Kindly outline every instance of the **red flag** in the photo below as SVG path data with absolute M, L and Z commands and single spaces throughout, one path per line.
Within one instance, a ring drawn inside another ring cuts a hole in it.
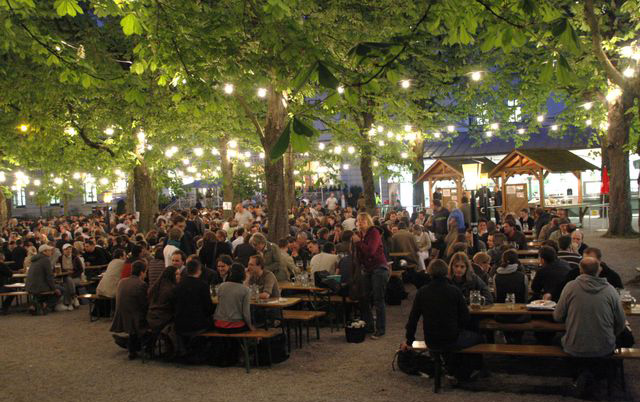
M 602 171 L 602 177 L 601 190 L 600 190 L 602 195 L 608 195 L 609 193 L 610 182 L 607 168 L 605 166 Z

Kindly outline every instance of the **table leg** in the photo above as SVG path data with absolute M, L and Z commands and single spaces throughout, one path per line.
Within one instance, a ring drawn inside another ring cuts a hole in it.
M 249 346 L 246 338 L 245 337 L 242 341 L 242 343 L 243 347 L 242 347 L 244 355 L 245 361 L 245 365 L 246 373 L 249 373 L 250 371 L 250 364 L 248 348 Z

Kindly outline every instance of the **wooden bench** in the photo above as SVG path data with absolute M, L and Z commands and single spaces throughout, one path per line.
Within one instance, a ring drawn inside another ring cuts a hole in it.
M 500 355 L 530 357 L 561 358 L 570 358 L 571 356 L 563 351 L 560 346 L 542 345 L 497 344 L 478 344 L 459 351 L 457 353 L 488 355 Z M 624 359 L 640 359 L 640 348 L 622 348 L 616 350 L 611 358 L 620 361 L 620 370 L 623 390 L 625 388 L 624 369 L 622 363 Z M 437 393 L 440 389 L 441 375 L 440 359 L 436 357 L 435 362 L 434 391 Z M 425 341 L 413 341 L 412 348 L 419 351 L 428 351 Z
M 315 322 L 316 332 L 316 337 L 319 341 L 320 335 L 319 318 L 325 316 L 327 312 L 321 311 L 295 310 L 282 310 L 282 319 L 287 325 L 288 348 L 291 350 L 290 333 L 290 323 L 292 322 L 297 323 L 296 331 L 296 339 L 299 347 L 302 348 L 302 324 L 306 323 L 306 331 L 307 343 L 310 343 L 309 324 L 312 320 Z
M 0 301 L 5 301 L 3 300 L 7 297 L 15 297 L 16 303 L 17 306 L 19 303 L 19 299 L 23 296 L 29 297 L 29 293 L 25 291 L 11 291 L 9 292 L 1 292 L 0 295 Z
M 97 301 L 101 300 L 110 302 L 110 306 L 109 317 L 113 316 L 115 309 L 115 298 L 110 298 L 102 296 L 95 294 L 83 294 L 78 296 L 78 299 L 83 299 L 89 301 L 89 316 L 90 322 L 98 321 L 100 318 L 103 311 L 102 307 L 97 304 Z M 96 314 L 94 319 L 94 313 Z
M 538 320 L 534 319 L 530 321 L 521 323 L 505 323 L 497 321 L 494 319 L 484 319 L 479 321 L 479 328 L 485 330 L 519 331 L 548 332 L 561 332 L 565 330 L 565 324 L 543 320 Z
M 279 331 L 259 330 L 255 330 L 238 333 L 229 334 L 217 332 L 206 332 L 199 335 L 199 337 L 214 338 L 219 338 L 240 339 L 242 342 L 242 348 L 244 356 L 246 372 L 250 373 L 249 340 L 257 341 L 254 348 L 256 359 L 256 366 L 258 363 L 257 343 L 263 340 L 267 341 L 268 356 L 269 360 L 269 366 L 271 366 L 271 348 L 270 339 L 278 335 Z

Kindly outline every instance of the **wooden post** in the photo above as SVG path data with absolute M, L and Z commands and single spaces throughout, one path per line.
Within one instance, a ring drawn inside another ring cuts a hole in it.
M 577 172 L 573 172 L 573 173 L 577 179 L 578 183 L 578 204 L 582 204 L 583 200 L 583 191 L 582 187 L 581 172 L 579 171 L 575 171 Z
M 541 168 L 537 174 L 540 190 L 540 205 L 543 209 L 545 205 L 544 180 L 544 176 L 545 178 L 544 172 Z
M 433 198 L 432 191 L 432 180 L 430 177 L 428 180 L 428 191 L 429 203 L 429 207 L 433 207 L 433 201 L 432 196 Z
M 503 171 L 501 174 L 501 178 L 502 200 L 502 211 L 506 211 L 507 209 L 506 203 L 507 199 L 506 194 L 506 185 L 507 179 L 506 172 Z

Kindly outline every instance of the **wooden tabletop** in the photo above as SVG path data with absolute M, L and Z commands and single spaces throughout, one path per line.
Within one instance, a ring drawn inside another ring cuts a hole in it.
M 491 305 L 483 306 L 477 309 L 469 309 L 471 315 L 516 315 L 525 314 L 547 316 L 551 316 L 554 312 L 551 310 L 528 310 L 525 304 L 516 304 L 512 306 L 502 303 L 496 303 Z M 628 316 L 636 316 L 640 315 L 640 305 L 634 307 L 631 309 L 625 309 L 625 314 Z
M 410 252 L 391 252 L 390 251 L 389 256 L 394 257 L 400 257 L 409 256 L 410 254 Z
M 535 249 L 528 249 L 526 250 L 516 250 L 517 253 L 519 257 L 526 256 L 538 256 L 539 252 L 539 250 Z
M 91 266 L 89 265 L 85 267 L 85 270 L 95 270 L 106 269 L 108 265 L 109 264 L 104 264 L 106 265 L 99 265 Z
M 292 290 L 296 291 L 317 292 L 325 291 L 328 289 L 324 288 L 316 287 L 315 285 L 311 286 L 303 286 L 302 284 L 298 284 L 290 282 L 279 282 L 279 286 L 280 290 Z
M 23 279 L 27 277 L 27 274 L 25 273 L 14 273 L 12 276 L 12 278 L 19 279 Z M 68 271 L 67 272 L 55 273 L 54 274 L 55 277 L 63 277 L 68 276 L 72 274 L 72 272 Z
M 13 273 L 12 278 L 26 278 L 27 274 L 25 273 Z
M 523 265 L 527 266 L 531 266 L 538 267 L 539 265 L 539 259 L 537 258 L 519 258 L 519 262 Z
M 6 288 L 24 288 L 26 285 L 23 283 L 11 283 L 13 284 L 7 284 L 3 286 Z
M 284 298 L 275 298 L 265 299 L 258 301 L 251 300 L 251 304 L 252 306 L 264 308 L 288 308 L 293 306 L 297 304 L 301 301 L 301 298 L 293 298 L 295 297 L 288 298 Z M 218 299 L 216 295 L 212 300 L 214 304 L 218 304 Z

